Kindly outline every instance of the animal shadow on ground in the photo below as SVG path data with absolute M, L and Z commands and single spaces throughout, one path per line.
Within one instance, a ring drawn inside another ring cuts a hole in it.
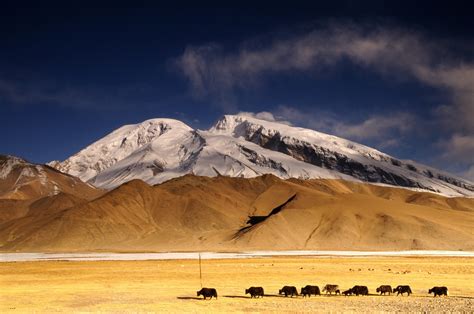
M 250 296 L 234 295 L 225 295 L 222 297 L 229 298 L 236 298 L 247 299 L 251 299 L 251 297 Z
M 233 298 L 248 299 L 252 299 L 251 296 L 235 295 L 225 295 L 222 297 L 229 298 Z M 283 295 L 273 294 L 264 294 L 264 298 L 271 297 L 277 297 L 281 298 L 286 296 Z M 261 299 L 259 298 L 254 298 L 257 299 Z
M 285 298 L 285 295 L 273 294 L 264 294 L 264 297 L 274 297 Z M 290 298 L 290 296 L 287 297 Z
M 177 297 L 177 299 L 184 300 L 205 300 L 201 297 Z

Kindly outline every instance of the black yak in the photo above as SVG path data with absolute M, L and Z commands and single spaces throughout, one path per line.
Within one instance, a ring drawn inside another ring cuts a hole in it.
M 262 297 L 264 296 L 264 289 L 261 287 L 251 287 L 245 290 L 245 294 L 250 294 L 251 296 L 251 298 Z
M 213 296 L 214 297 L 217 299 L 217 292 L 215 288 L 202 288 L 201 290 L 197 291 L 197 296 L 201 296 L 201 294 L 204 298 L 205 299 L 209 297 L 211 300 Z
M 301 289 L 301 294 L 304 297 L 308 296 L 309 297 L 312 295 L 320 295 L 320 290 L 318 286 L 317 286 L 308 285 L 302 288 Z
M 355 294 L 356 296 L 363 295 L 368 295 L 368 287 L 366 286 L 361 286 L 357 285 L 350 289 L 352 294 Z
M 412 291 L 410 287 L 411 286 L 405 285 L 398 285 L 393 291 L 394 293 L 397 292 L 397 296 L 401 294 L 403 297 L 403 293 L 407 293 L 408 297 L 411 293 L 412 295 Z
M 352 294 L 352 289 L 349 289 L 344 291 L 341 293 L 345 296 L 353 295 Z
M 279 294 L 284 294 L 286 298 L 289 294 L 292 298 L 294 296 L 298 296 L 297 290 L 296 287 L 292 286 L 284 286 L 283 288 L 279 290 Z
M 431 288 L 428 292 L 429 294 L 433 293 L 435 298 L 437 296 L 441 296 L 443 295 L 448 296 L 448 288 L 444 286 L 440 287 L 436 287 L 438 286 Z
M 382 285 L 376 289 L 376 292 L 384 295 L 387 293 L 390 295 L 392 292 L 392 287 L 389 285 Z

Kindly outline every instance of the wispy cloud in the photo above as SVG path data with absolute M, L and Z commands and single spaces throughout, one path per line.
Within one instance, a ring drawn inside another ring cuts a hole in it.
M 400 136 L 406 135 L 413 130 L 416 124 L 416 119 L 413 115 L 406 113 L 392 113 L 394 114 L 382 115 L 374 115 L 363 121 L 354 124 L 339 122 L 335 122 L 333 128 L 333 132 L 338 135 L 356 140 L 378 140 L 383 148 L 384 147 L 398 145 Z
M 179 68 L 189 81 L 195 96 L 221 100 L 232 96 L 237 89 L 254 88 L 265 81 L 270 75 L 288 72 L 314 72 L 337 64 L 346 60 L 388 78 L 414 80 L 431 87 L 444 91 L 448 96 L 449 101 L 438 105 L 433 111 L 425 114 L 433 118 L 433 124 L 446 128 L 442 141 L 447 149 L 457 146 L 460 138 L 471 141 L 474 137 L 474 64 L 468 60 L 460 60 L 452 55 L 444 43 L 433 41 L 417 31 L 375 25 L 363 26 L 347 23 L 340 24 L 332 23 L 320 29 L 284 38 L 276 38 L 264 46 L 254 47 L 243 46 L 235 52 L 226 53 L 217 44 L 187 47 L 178 62 Z M 327 117 L 314 122 L 288 107 L 284 115 L 290 121 L 305 121 L 306 126 L 333 131 L 338 135 L 361 139 L 380 137 L 388 146 L 397 144 L 396 138 L 389 137 L 384 139 L 382 135 L 403 134 L 413 129 L 414 118 L 405 113 L 397 113 L 391 116 L 374 115 L 358 123 L 339 123 Z M 454 149 L 448 149 L 445 155 L 460 161 L 469 169 L 474 165 L 474 160 L 466 160 L 463 154 Z
M 419 122 L 415 116 L 411 114 L 400 112 L 393 113 L 385 115 L 373 115 L 364 120 L 355 122 L 346 121 L 332 113 L 317 111 L 303 111 L 294 107 L 285 105 L 281 105 L 276 108 L 273 113 L 268 112 L 252 113 L 238 113 L 265 120 L 278 122 L 297 126 L 306 127 L 356 141 L 365 142 L 369 141 L 377 144 L 378 148 L 386 148 L 400 145 L 403 137 L 411 133 Z
M 283 124 L 292 125 L 292 123 L 291 122 L 284 119 L 280 116 L 276 116 L 272 113 L 267 111 L 257 112 L 259 113 L 250 112 L 246 112 L 240 111 L 242 112 L 236 113 L 239 115 L 251 117 L 258 119 L 267 121 L 283 123 Z
M 460 174 L 464 177 L 472 182 L 474 182 L 474 165 L 471 165 L 467 170 Z
M 474 166 L 474 137 L 457 133 L 452 135 L 448 138 L 440 141 L 439 146 L 443 152 L 441 156 L 445 161 L 456 162 L 460 164 L 468 164 L 472 170 Z
M 59 107 L 78 109 L 84 109 L 96 111 L 113 108 L 115 109 L 124 108 L 134 103 L 135 99 L 130 97 L 138 94 L 140 87 L 135 86 L 131 86 L 111 88 L 100 88 L 96 86 L 72 86 L 52 80 L 45 79 L 41 80 L 37 79 L 33 80 L 6 79 L 0 77 L 0 103 L 8 106 L 19 107 L 53 105 Z
M 428 85 L 446 90 L 451 96 L 451 103 L 442 105 L 438 109 L 444 121 L 455 129 L 463 129 L 474 133 L 474 125 L 470 119 L 474 114 L 474 64 L 464 63 L 454 58 L 450 58 L 445 47 L 424 37 L 419 33 L 394 28 L 374 27 L 369 29 L 351 24 L 331 24 L 326 28 L 284 39 L 276 39 L 267 46 L 253 49 L 245 47 L 234 53 L 225 53 L 215 44 L 196 47 L 188 47 L 180 58 L 178 64 L 183 73 L 189 80 L 195 95 L 224 98 L 236 89 L 254 86 L 265 80 L 268 74 L 292 71 L 313 71 L 319 68 L 330 66 L 347 59 L 357 64 L 387 76 L 409 77 Z
M 9 103 L 15 105 L 22 105 L 41 104 L 45 103 L 75 107 L 86 107 L 91 98 L 87 94 L 71 88 L 60 88 L 53 84 L 42 82 L 37 82 L 34 84 L 14 80 L 0 79 L 0 98 Z
M 289 71 L 311 71 L 319 67 L 330 66 L 346 58 L 361 65 L 373 67 L 378 71 L 388 73 L 395 69 L 408 71 L 416 75 L 416 68 L 423 68 L 430 63 L 431 56 L 428 49 L 421 44 L 422 40 L 419 36 L 394 29 L 389 29 L 377 27 L 368 31 L 353 24 L 332 24 L 324 29 L 319 29 L 305 34 L 283 39 L 275 39 L 265 47 L 253 48 L 244 47 L 234 53 L 223 53 L 222 49 L 216 44 L 206 45 L 196 47 L 192 46 L 186 48 L 178 63 L 185 76 L 189 79 L 196 95 L 211 95 L 217 93 L 226 93 L 235 88 L 251 86 L 264 79 L 266 74 Z

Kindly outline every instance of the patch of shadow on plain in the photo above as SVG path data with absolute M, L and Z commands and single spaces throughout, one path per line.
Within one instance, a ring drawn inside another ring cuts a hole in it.
M 251 297 L 250 296 L 234 295 L 225 295 L 221 297 L 230 298 L 234 298 L 247 299 L 251 299 Z
M 293 298 L 289 296 L 287 297 L 285 295 L 273 294 L 264 294 L 264 297 L 272 297 L 285 298 Z M 298 297 L 296 296 L 292 297 L 294 298 Z
M 383 295 L 375 293 L 370 293 L 366 295 L 359 294 L 358 296 L 354 294 L 352 295 L 348 295 L 346 296 L 342 294 L 338 295 L 326 295 L 329 296 L 348 297 L 371 297 L 369 296 L 376 297 L 389 297 L 394 295 Z M 321 296 L 323 296 L 322 294 Z
M 177 297 L 177 299 L 184 300 L 204 300 L 204 298 L 198 297 Z
M 474 299 L 474 297 L 470 296 L 449 296 L 446 298 L 453 298 L 468 299 Z M 432 298 L 434 298 L 433 296 Z
M 453 295 L 450 295 L 446 296 L 437 296 L 436 299 L 440 298 L 443 299 L 474 299 L 474 297 L 472 296 L 465 296 Z M 412 297 L 425 298 L 434 299 L 433 295 L 415 295 L 413 294 L 409 296 Z M 396 296 L 395 294 L 394 296 Z M 398 297 L 400 297 L 399 295 Z

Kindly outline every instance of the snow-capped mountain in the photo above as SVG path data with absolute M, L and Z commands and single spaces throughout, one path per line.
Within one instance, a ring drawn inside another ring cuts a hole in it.
M 474 183 L 414 162 L 399 160 L 372 148 L 334 136 L 312 130 L 290 126 L 276 122 L 271 122 L 241 115 L 226 115 L 207 131 L 195 130 L 180 121 L 171 119 L 153 119 L 137 124 L 122 127 L 94 143 L 62 162 L 55 161 L 48 164 L 59 170 L 76 176 L 98 187 L 110 189 L 133 179 L 141 179 L 151 184 L 155 184 L 190 173 L 205 176 L 255 177 L 264 174 L 273 174 L 281 178 L 298 178 L 302 179 L 325 178 L 364 181 L 429 191 L 451 196 L 474 196 Z

